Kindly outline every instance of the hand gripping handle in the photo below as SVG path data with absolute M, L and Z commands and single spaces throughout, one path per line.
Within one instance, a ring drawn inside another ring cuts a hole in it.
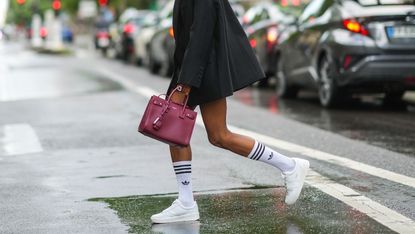
M 171 102 L 171 99 L 173 95 L 176 91 L 181 91 L 182 87 L 181 86 L 177 86 L 170 94 L 170 95 L 168 96 L 167 103 L 163 108 L 161 113 L 159 117 L 157 117 L 153 123 L 153 127 L 155 130 L 159 130 L 162 126 L 162 121 L 163 117 L 169 110 Z M 185 114 L 184 113 L 188 103 L 189 95 L 186 94 L 185 99 L 180 117 L 181 118 L 183 119 Z

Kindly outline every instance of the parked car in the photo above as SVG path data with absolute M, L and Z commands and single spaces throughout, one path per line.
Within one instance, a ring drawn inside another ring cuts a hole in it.
M 124 17 L 120 17 L 119 29 L 119 37 L 115 44 L 117 57 L 121 58 L 122 60 L 127 61 L 135 60 L 135 48 L 134 39 L 140 32 L 145 22 L 145 18 L 149 15 L 153 14 L 152 12 L 145 10 L 136 10 L 134 11 L 130 11 L 129 15 L 124 15 Z
M 159 23 L 160 24 L 163 20 L 172 18 L 173 13 L 174 1 L 170 1 L 164 6 L 160 12 L 153 17 L 146 19 L 146 22 L 140 33 L 136 35 L 134 39 L 135 50 L 136 62 L 140 65 L 150 66 L 149 47 L 151 40 L 160 27 Z
M 157 73 L 163 76 L 170 76 L 173 71 L 173 59 L 174 51 L 175 47 L 174 34 L 172 26 L 172 18 L 167 18 L 161 22 L 158 28 L 150 41 L 148 53 L 149 57 L 149 70 L 153 73 Z
M 268 10 L 272 15 L 271 19 L 263 20 L 251 25 L 246 28 L 247 35 L 250 41 L 251 45 L 257 56 L 259 61 L 267 76 L 268 77 L 274 77 L 276 70 L 276 62 L 277 56 L 275 48 L 278 41 L 278 38 L 281 32 L 286 26 L 295 22 L 295 17 L 286 13 L 282 12 L 276 5 L 271 5 Z M 263 83 L 267 84 L 268 80 L 264 80 Z
M 145 62 L 143 61 L 146 57 L 147 48 L 146 47 L 146 42 L 147 42 L 152 38 L 150 38 L 153 34 L 155 29 L 157 26 L 159 22 L 159 17 L 158 13 L 153 13 L 155 14 L 148 14 L 144 20 L 143 24 L 139 33 L 135 35 L 134 39 L 135 59 L 137 64 L 142 66 Z M 145 63 L 148 64 L 148 61 Z
M 386 1 L 364 0 L 313 0 L 306 7 L 296 23 L 287 28 L 280 37 L 277 47 L 278 55 L 277 68 L 278 85 L 277 92 L 280 97 L 295 97 L 300 89 L 304 87 L 317 89 L 321 105 L 325 107 L 335 106 L 343 98 L 355 93 L 367 93 L 378 92 L 385 93 L 385 103 L 393 102 L 401 99 L 405 90 L 415 90 L 415 0 L 390 0 Z

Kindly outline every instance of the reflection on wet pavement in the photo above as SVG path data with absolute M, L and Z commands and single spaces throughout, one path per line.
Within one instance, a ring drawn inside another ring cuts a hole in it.
M 242 103 L 267 108 L 270 112 L 287 116 L 295 120 L 326 130 L 337 133 L 349 138 L 362 141 L 384 148 L 411 156 L 415 156 L 415 99 L 413 93 L 407 96 L 407 102 L 393 108 L 389 108 L 383 107 L 380 98 L 376 97 L 363 97 L 363 101 L 357 100 L 351 100 L 343 105 L 341 108 L 330 110 L 320 107 L 318 100 L 315 94 L 311 93 L 302 93 L 300 97 L 296 100 L 278 100 L 273 90 L 269 89 L 265 89 L 249 88 L 236 93 L 234 98 Z
M 287 207 L 283 201 L 285 190 L 280 188 L 264 189 L 235 191 L 216 194 L 205 194 L 196 196 L 201 214 L 200 222 L 192 222 L 171 224 L 151 225 L 150 220 L 151 215 L 168 207 L 175 198 L 174 196 L 138 196 L 119 198 L 113 198 L 91 199 L 91 201 L 99 201 L 108 203 L 110 208 L 114 209 L 123 222 L 130 226 L 129 233 L 254 233 L 288 233 L 292 234 L 307 233 L 393 233 L 392 231 L 381 225 L 364 214 L 312 188 L 306 188 L 300 200 L 293 206 Z
M 165 224 L 153 224 L 151 228 L 151 231 L 157 233 L 181 234 L 199 234 L 200 232 L 200 225 L 201 225 L 199 221 L 193 221 L 191 222 L 184 222 Z

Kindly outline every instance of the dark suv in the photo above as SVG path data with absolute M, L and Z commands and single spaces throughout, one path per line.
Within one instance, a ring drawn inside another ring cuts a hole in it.
M 313 0 L 304 10 L 296 23 L 286 28 L 283 34 L 279 36 L 277 71 L 278 85 L 277 92 L 280 97 L 295 97 L 300 87 L 312 87 L 318 90 L 321 104 L 326 107 L 334 106 L 341 99 L 353 93 L 385 93 L 385 102 L 392 102 L 401 99 L 406 90 L 415 90 L 415 0 Z

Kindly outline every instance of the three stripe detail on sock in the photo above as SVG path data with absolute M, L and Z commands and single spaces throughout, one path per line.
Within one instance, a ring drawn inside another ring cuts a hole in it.
M 265 150 L 265 146 L 263 144 L 259 143 L 258 143 L 256 148 L 254 152 L 251 156 L 250 159 L 254 160 L 258 160 L 262 157 L 262 153 L 263 154 Z
M 176 175 L 179 174 L 191 173 L 191 164 L 186 164 L 188 165 L 184 165 L 174 166 L 175 173 Z

